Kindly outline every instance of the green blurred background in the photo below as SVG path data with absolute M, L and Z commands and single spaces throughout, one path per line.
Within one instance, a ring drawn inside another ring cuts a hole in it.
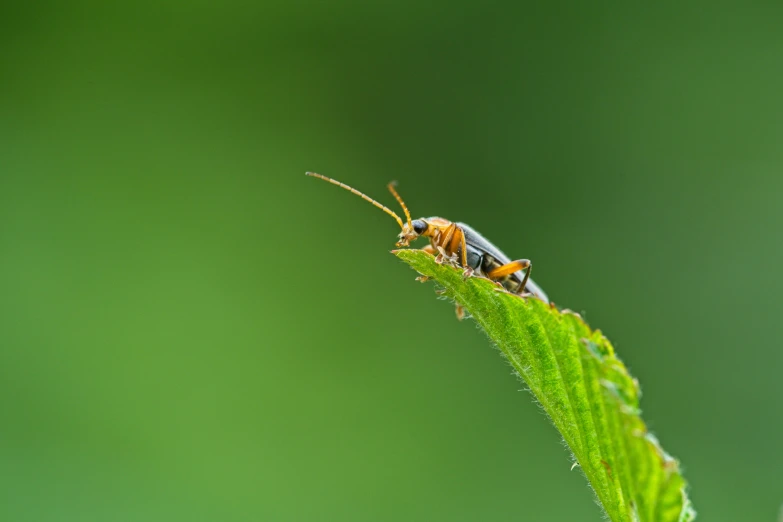
M 582 311 L 592 326 L 603 329 L 642 385 L 644 417 L 667 449 L 681 459 L 702 521 L 774 521 L 783 498 L 781 343 L 783 141 L 783 5 L 779 2 L 551 3 L 173 2 L 3 3 L 0 18 L 0 521 L 550 521 L 602 519 L 581 473 L 572 470 L 559 436 L 478 329 L 455 320 L 453 309 L 389 254 L 398 230 L 391 218 L 335 187 L 302 175 L 308 169 L 338 178 L 391 205 L 385 183 L 394 178 L 413 213 L 469 222 L 514 256 L 534 260 L 534 277 L 558 305 Z

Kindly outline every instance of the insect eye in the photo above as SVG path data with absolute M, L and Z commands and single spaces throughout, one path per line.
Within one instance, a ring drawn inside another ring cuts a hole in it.
M 412 223 L 413 228 L 415 232 L 419 235 L 423 233 L 427 230 L 428 226 L 426 222 L 422 220 L 414 220 Z

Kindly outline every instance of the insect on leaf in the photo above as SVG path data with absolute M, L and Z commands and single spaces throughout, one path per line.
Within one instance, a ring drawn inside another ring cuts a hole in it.
M 522 298 L 504 291 L 487 279 L 478 277 L 463 279 L 461 270 L 436 263 L 433 256 L 418 250 L 399 250 L 394 253 L 422 275 L 432 279 L 442 286 L 446 295 L 463 307 L 480 325 L 525 382 L 561 434 L 587 478 L 609 519 L 615 522 L 690 522 L 697 516 L 686 494 L 686 483 L 680 472 L 678 461 L 664 451 L 656 437 L 649 432 L 640 416 L 638 382 L 630 376 L 624 364 L 616 357 L 613 347 L 600 331 L 594 331 L 576 314 L 559 310 L 535 298 Z

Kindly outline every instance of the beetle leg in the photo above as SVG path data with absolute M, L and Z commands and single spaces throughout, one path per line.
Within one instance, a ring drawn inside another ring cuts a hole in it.
M 444 249 L 443 251 L 442 247 L 438 246 L 437 249 L 439 253 L 438 254 L 435 259 L 436 264 L 442 264 L 444 260 L 445 254 Z
M 439 253 L 435 260 L 437 264 L 441 264 L 445 262 L 452 266 L 457 266 L 458 264 L 453 253 L 450 253 L 440 245 L 435 247 Z
M 533 264 L 528 261 L 528 266 L 523 279 L 519 288 L 518 293 L 519 294 L 521 295 L 525 293 L 526 285 L 529 279 L 530 273 L 532 269 L 532 265 Z
M 444 259 L 445 253 L 440 245 L 440 240 L 442 236 L 441 230 L 439 228 L 435 233 L 430 246 L 440 253 L 436 257 L 435 262 L 438 264 L 442 264 Z
M 488 272 L 487 276 L 490 279 L 496 280 L 520 270 L 525 270 L 529 269 L 531 265 L 530 261 L 526 259 L 514 261 L 498 267 Z
M 467 257 L 467 248 L 465 235 L 463 231 L 459 229 L 460 239 L 461 257 L 462 267 L 464 268 L 463 275 L 463 279 L 466 279 L 473 275 L 474 271 L 472 267 L 468 266 Z
M 436 255 L 437 251 L 431 244 L 427 244 L 429 245 L 424 246 L 421 250 L 432 255 Z
M 518 291 L 521 295 L 524 291 L 532 268 L 532 263 L 526 259 L 522 259 L 505 264 L 490 271 L 486 276 L 490 279 L 495 280 L 514 273 L 520 270 L 525 270 L 525 275 Z
M 445 234 L 440 238 L 441 245 L 445 246 L 449 243 L 457 228 L 456 224 L 452 223 L 446 228 Z

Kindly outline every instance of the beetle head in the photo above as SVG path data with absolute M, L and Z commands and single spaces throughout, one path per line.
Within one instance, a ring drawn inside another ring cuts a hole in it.
M 429 228 L 427 221 L 423 219 L 417 219 L 403 224 L 402 231 L 398 236 L 398 240 L 395 246 L 402 247 L 407 247 L 411 241 L 413 241 L 426 232 Z

